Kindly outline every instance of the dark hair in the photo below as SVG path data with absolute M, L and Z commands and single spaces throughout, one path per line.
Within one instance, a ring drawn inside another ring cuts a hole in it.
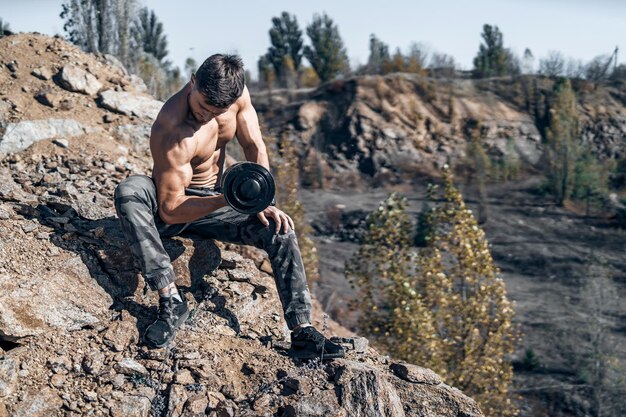
M 209 104 L 219 108 L 224 108 L 229 106 L 235 102 L 242 94 L 244 89 L 245 79 L 243 67 L 243 63 L 240 57 L 236 55 L 230 55 L 214 54 L 205 60 L 196 73 L 196 80 L 198 85 L 198 89 L 203 95 Z

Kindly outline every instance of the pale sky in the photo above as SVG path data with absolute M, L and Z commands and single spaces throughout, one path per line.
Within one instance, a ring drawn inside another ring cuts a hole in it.
M 559 50 L 566 56 L 587 62 L 598 55 L 611 53 L 617 45 L 620 49 L 620 62 L 626 62 L 626 1 L 614 0 L 500 0 L 496 1 L 476 0 L 403 1 L 399 0 L 374 1 L 366 0 L 264 1 L 240 0 L 215 2 L 183 0 L 139 0 L 141 4 L 153 9 L 164 26 L 168 41 L 169 59 L 182 69 L 186 58 L 193 57 L 199 64 L 211 54 L 221 52 L 237 52 L 242 56 L 245 66 L 255 74 L 257 59 L 268 49 L 271 18 L 285 11 L 295 15 L 302 30 L 311 22 L 314 13 L 326 12 L 338 25 L 353 66 L 367 62 L 369 37 L 373 32 L 393 50 L 398 46 L 405 52 L 411 42 L 424 42 L 431 50 L 452 55 L 462 69 L 470 69 L 481 40 L 480 34 L 484 23 L 498 25 L 504 36 L 504 44 L 519 55 L 528 47 L 535 55 L 535 64 L 551 50 Z M 63 23 L 59 16 L 63 0 L 0 0 L 0 17 L 8 22 L 13 31 L 36 31 L 47 34 L 63 33 Z

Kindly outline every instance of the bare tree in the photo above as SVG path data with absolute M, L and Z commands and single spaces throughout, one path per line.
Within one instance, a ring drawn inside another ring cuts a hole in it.
M 539 73 L 551 77 L 555 77 L 564 75 L 565 64 L 565 60 L 561 52 L 557 51 L 550 51 L 547 57 L 540 60 L 539 65 Z

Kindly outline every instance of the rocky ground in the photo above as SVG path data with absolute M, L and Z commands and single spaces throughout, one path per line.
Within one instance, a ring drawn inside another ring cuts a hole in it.
M 192 313 L 172 345 L 162 350 L 148 350 L 141 342 L 141 333 L 156 315 L 156 295 L 142 291 L 146 288 L 134 264 L 114 213 L 112 196 L 115 186 L 128 175 L 150 173 L 147 137 L 152 117 L 161 104 L 144 94 L 142 82 L 127 74 L 110 57 L 85 54 L 61 39 L 34 34 L 21 34 L 0 38 L 0 279 L 0 416 L 276 416 L 482 416 L 474 401 L 444 383 L 431 371 L 382 356 L 368 346 L 367 339 L 359 338 L 326 316 L 315 301 L 314 324 L 346 347 L 349 355 L 343 360 L 302 362 L 288 357 L 289 338 L 266 254 L 253 248 L 226 245 L 196 237 L 167 239 L 166 245 Z

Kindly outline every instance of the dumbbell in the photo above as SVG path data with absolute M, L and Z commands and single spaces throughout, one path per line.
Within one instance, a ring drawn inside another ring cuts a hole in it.
M 259 164 L 251 162 L 238 162 L 226 169 L 222 178 L 221 187 L 227 202 L 233 209 L 239 212 L 247 214 L 255 214 L 261 212 L 270 205 L 274 203 L 275 191 L 275 184 L 273 176 L 266 168 Z

